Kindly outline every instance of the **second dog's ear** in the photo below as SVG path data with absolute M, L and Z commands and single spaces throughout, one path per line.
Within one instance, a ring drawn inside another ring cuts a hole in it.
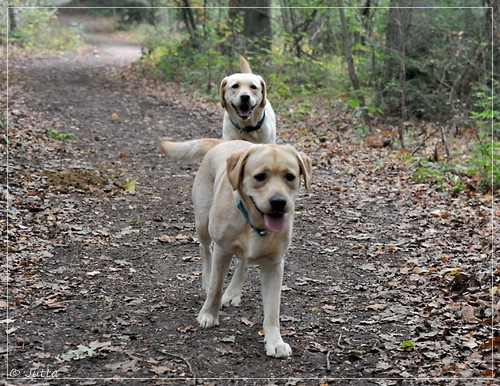
M 262 99 L 260 105 L 261 107 L 265 107 L 265 106 L 267 102 L 267 93 L 265 81 L 262 79 L 260 80 L 261 84 L 262 94 Z
M 220 86 L 220 98 L 221 106 L 224 108 L 226 108 L 225 94 L 227 82 L 227 77 L 223 79 Z

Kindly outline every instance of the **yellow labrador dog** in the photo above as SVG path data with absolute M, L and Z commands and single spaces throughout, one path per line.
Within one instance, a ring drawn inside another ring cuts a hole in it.
M 261 76 L 253 74 L 246 59 L 240 56 L 240 63 L 241 73 L 237 73 L 226 77 L 222 80 L 220 88 L 221 100 L 221 104 L 225 111 L 223 121 L 223 140 L 245 140 L 254 143 L 276 143 L 276 117 L 274 111 L 266 97 L 266 84 Z
M 283 358 L 291 356 L 292 348 L 281 338 L 279 311 L 285 253 L 290 245 L 294 213 L 294 202 L 299 190 L 301 176 L 308 191 L 311 186 L 311 162 L 308 156 L 298 152 L 291 145 L 253 144 L 247 141 L 223 141 L 215 139 L 202 139 L 183 142 L 162 142 L 162 149 L 168 158 L 175 160 L 192 161 L 192 157 L 197 157 L 203 152 L 207 151 L 196 176 L 192 191 L 197 235 L 200 242 L 203 266 L 202 285 L 207 294 L 205 302 L 197 318 L 201 327 L 213 327 L 219 325 L 219 313 L 221 306 L 239 305 L 246 272 L 249 265 L 260 265 L 264 318 L 265 347 L 267 356 Z M 234 255 L 240 260 L 228 288 L 223 292 L 223 283 Z

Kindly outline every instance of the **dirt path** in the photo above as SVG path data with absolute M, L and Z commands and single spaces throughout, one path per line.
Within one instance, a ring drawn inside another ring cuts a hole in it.
M 458 215 L 458 204 L 431 191 L 426 186 L 414 187 L 407 170 L 385 150 L 368 150 L 339 136 L 334 141 L 329 128 L 313 135 L 327 140 L 302 139 L 300 144 L 314 159 L 314 192 L 300 197 L 292 247 L 288 254 L 282 300 L 282 330 L 295 353 L 288 361 L 266 358 L 260 333 L 262 313 L 257 268 L 250 271 L 241 307 L 223 310 L 219 328 L 199 330 L 194 319 L 203 302 L 199 260 L 189 192 L 197 166 L 169 163 L 158 155 L 158 140 L 165 135 L 179 140 L 219 136 L 222 112 L 215 103 L 203 103 L 176 94 L 169 85 L 157 85 L 133 76 L 122 67 L 136 58 L 139 49 L 101 37 L 93 40 L 97 47 L 82 54 L 35 60 L 13 65 L 10 95 L 14 107 L 9 189 L 10 249 L 9 346 L 1 350 L 8 355 L 9 384 L 31 384 L 30 372 L 48 384 L 158 384 L 319 385 L 398 385 L 427 384 L 414 378 L 459 377 L 471 378 L 456 384 L 486 385 L 490 358 L 483 346 L 489 337 L 487 303 L 483 296 L 452 298 L 450 269 L 456 269 L 479 282 L 466 284 L 466 291 L 473 287 L 483 295 L 491 285 L 488 279 L 488 256 L 480 242 L 487 227 L 487 207 L 472 203 L 469 210 Z M 466 304 L 474 308 L 472 321 L 460 317 Z M 401 350 L 401 342 L 412 340 L 420 349 Z M 298 142 L 291 131 L 282 135 L 284 142 Z M 23 137 L 22 127 L 30 123 L 33 131 Z M 48 380 L 42 371 L 50 371 L 54 379 Z M 73 139 L 61 140 L 68 133 Z M 433 380 L 429 384 L 448 384 Z

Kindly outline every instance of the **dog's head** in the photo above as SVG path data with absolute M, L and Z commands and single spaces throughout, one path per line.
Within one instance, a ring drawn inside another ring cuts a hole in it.
M 223 79 L 220 86 L 221 100 L 222 107 L 230 114 L 241 120 L 246 120 L 250 119 L 255 108 L 259 107 L 262 108 L 266 106 L 266 86 L 264 81 L 261 76 L 249 73 L 238 73 L 229 76 Z
M 299 190 L 301 177 L 302 175 L 307 191 L 311 189 L 311 178 L 312 170 L 310 158 L 303 153 L 297 151 L 290 145 L 255 145 L 243 152 L 232 154 L 227 161 L 227 175 L 233 189 L 238 191 L 245 208 L 259 213 L 267 229 L 273 232 L 282 232 L 291 221 L 295 207 L 295 198 Z

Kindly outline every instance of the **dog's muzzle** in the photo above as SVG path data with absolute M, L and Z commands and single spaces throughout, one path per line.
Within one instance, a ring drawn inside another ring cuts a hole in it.
M 236 105 L 232 103 L 232 106 L 235 111 L 239 117 L 240 119 L 244 120 L 249 119 L 255 106 L 251 106 L 250 96 L 246 94 L 244 94 L 240 96 L 239 105 Z
M 271 209 L 269 215 L 274 216 L 279 216 L 284 214 L 287 203 L 287 202 L 286 198 L 280 195 L 276 195 L 271 197 L 269 201 Z
M 264 213 L 264 221 L 266 228 L 273 232 L 280 232 L 284 230 L 286 224 L 286 220 L 285 216 L 287 211 L 287 202 L 286 198 L 280 195 L 275 195 L 270 198 L 269 202 L 270 206 L 270 210 L 268 213 Z

